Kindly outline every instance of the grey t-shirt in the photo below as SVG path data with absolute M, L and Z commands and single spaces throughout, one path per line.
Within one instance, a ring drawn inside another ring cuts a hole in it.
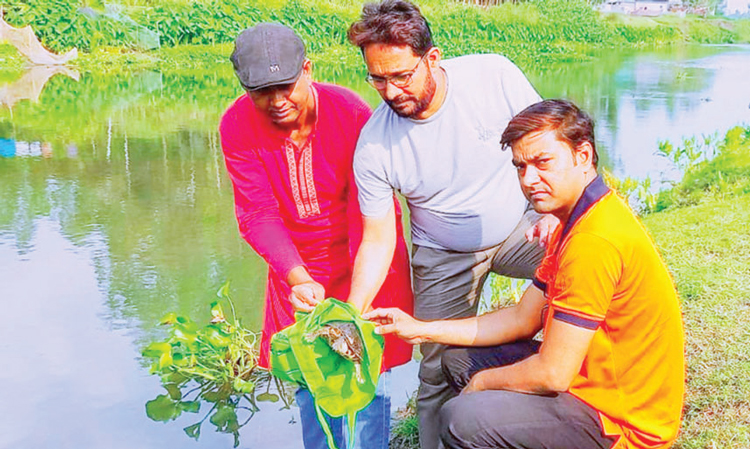
M 464 56 L 443 61 L 441 65 L 447 74 L 448 86 L 444 103 L 434 115 L 424 120 L 415 120 L 399 117 L 384 103 L 380 104 L 361 132 L 354 158 L 354 169 L 362 214 L 369 217 L 383 217 L 393 206 L 392 197 L 394 188 L 406 198 L 411 212 L 412 241 L 418 245 L 458 251 L 474 251 L 491 247 L 505 240 L 519 222 L 527 205 L 519 186 L 510 151 L 503 151 L 499 144 L 502 133 L 513 116 L 531 104 L 541 101 L 539 96 L 520 70 L 506 58 L 495 54 Z

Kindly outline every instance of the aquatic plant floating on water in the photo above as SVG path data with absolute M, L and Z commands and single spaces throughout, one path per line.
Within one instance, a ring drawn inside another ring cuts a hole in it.
M 282 400 L 286 409 L 290 406 L 291 401 L 280 382 L 257 365 L 257 335 L 244 328 L 236 316 L 234 305 L 228 293 L 230 287 L 227 282 L 217 293 L 220 299 L 211 303 L 211 319 L 203 328 L 188 318 L 171 312 L 162 318 L 160 325 L 170 326 L 168 339 L 149 344 L 143 351 L 143 355 L 154 360 L 150 372 L 159 375 L 166 392 L 146 403 L 146 413 L 151 420 L 166 422 L 173 420 L 185 413 L 199 413 L 203 403 L 210 404 L 211 408 L 198 422 L 184 428 L 187 435 L 197 440 L 200 435 L 202 424 L 207 420 L 216 427 L 216 431 L 234 435 L 234 447 L 239 446 L 239 429 L 246 425 L 258 410 L 257 401 L 276 402 Z M 227 303 L 232 311 L 230 318 L 225 314 L 222 303 Z M 272 378 L 280 395 L 270 392 Z

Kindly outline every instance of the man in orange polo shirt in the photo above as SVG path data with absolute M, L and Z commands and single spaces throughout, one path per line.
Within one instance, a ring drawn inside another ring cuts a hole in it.
M 537 212 L 553 214 L 561 221 L 535 278 L 518 305 L 475 318 L 426 322 L 417 320 L 396 309 L 378 309 L 365 316 L 379 323 L 380 333 L 394 333 L 410 343 L 434 342 L 459 346 L 444 353 L 441 365 L 450 383 L 460 394 L 441 408 L 442 442 L 449 448 L 552 448 L 560 449 L 623 448 L 653 449 L 669 447 L 676 438 L 680 422 L 684 388 L 684 342 L 680 308 L 673 282 L 650 237 L 624 201 L 606 187 L 598 173 L 592 119 L 572 103 L 560 100 L 547 100 L 528 107 L 512 119 L 502 137 L 503 148 L 511 147 L 522 190 Z M 543 343 L 531 339 L 540 330 L 544 331 Z

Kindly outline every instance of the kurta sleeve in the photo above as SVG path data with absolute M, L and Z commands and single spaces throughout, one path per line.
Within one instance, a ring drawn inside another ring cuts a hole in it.
M 279 213 L 279 204 L 273 193 L 264 165 L 255 152 L 243 144 L 237 133 L 238 125 L 232 116 L 228 114 L 222 119 L 220 127 L 221 141 L 228 173 L 233 184 L 236 215 L 241 235 L 281 278 L 285 279 L 293 268 L 305 265 Z
M 352 266 L 362 239 L 362 215 L 360 211 L 357 186 L 355 181 L 353 167 L 353 152 L 349 155 L 347 171 L 347 215 L 349 234 L 349 246 L 350 262 Z M 355 143 L 358 138 L 361 130 L 372 114 L 372 111 L 366 103 L 359 98 L 354 106 L 354 119 L 356 134 Z

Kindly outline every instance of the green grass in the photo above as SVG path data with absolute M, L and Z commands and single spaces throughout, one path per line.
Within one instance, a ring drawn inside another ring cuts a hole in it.
M 389 445 L 390 449 L 415 449 L 419 447 L 418 420 L 416 413 L 416 391 L 410 398 L 404 408 L 396 411 L 396 419 L 391 429 L 390 441 Z
M 750 301 L 750 231 L 747 226 L 750 221 L 750 195 L 721 199 L 710 199 L 699 205 L 649 215 L 643 221 L 652 234 L 674 276 L 681 297 L 686 332 L 687 386 L 682 431 L 675 448 L 702 448 L 742 449 L 750 447 L 750 378 L 747 374 L 750 369 L 750 329 L 747 324 Z

